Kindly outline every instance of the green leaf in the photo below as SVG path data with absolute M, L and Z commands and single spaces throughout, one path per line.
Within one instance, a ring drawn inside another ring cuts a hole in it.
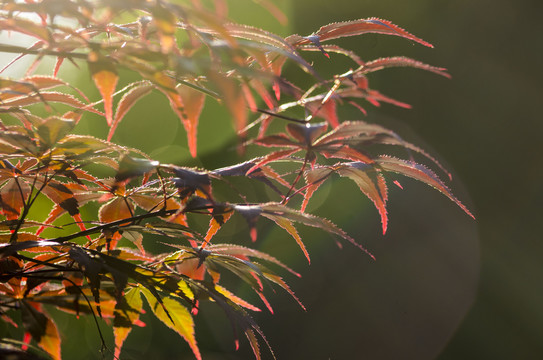
M 53 151 L 53 154 L 57 155 L 83 155 L 81 154 L 93 155 L 101 152 L 107 149 L 120 149 L 121 147 L 117 145 L 109 143 L 106 141 L 90 136 L 73 135 L 69 135 L 59 142 Z
M 56 117 L 50 117 L 37 127 L 37 133 L 46 146 L 48 148 L 56 144 L 60 140 L 64 138 L 75 126 L 75 121 L 68 119 L 64 119 Z

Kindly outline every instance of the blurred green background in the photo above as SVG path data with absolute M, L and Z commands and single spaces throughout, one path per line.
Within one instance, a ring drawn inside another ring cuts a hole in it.
M 310 266 L 286 232 L 260 221 L 258 248 L 271 253 L 302 274 L 301 280 L 285 273 L 285 278 L 308 310 L 304 312 L 285 292 L 268 292 L 275 312 L 254 315 L 279 359 L 543 359 L 543 243 L 539 233 L 543 195 L 541 184 L 543 163 L 541 105 L 543 98 L 543 44 L 542 1 L 515 0 L 443 1 L 429 0 L 290 0 L 275 1 L 291 19 L 285 27 L 256 5 L 244 0 L 231 0 L 231 15 L 235 20 L 269 30 L 284 36 L 294 32 L 306 36 L 329 22 L 374 17 L 386 19 L 437 46 L 433 50 L 400 38 L 373 34 L 335 42 L 358 53 L 364 61 L 383 56 L 405 55 L 450 70 L 452 80 L 414 69 L 390 69 L 370 75 L 370 87 L 413 106 L 410 111 L 385 104 L 378 109 L 367 104 L 368 116 L 349 110 L 341 114 L 344 119 L 358 119 L 386 125 L 440 159 L 454 175 L 450 185 L 454 193 L 477 215 L 474 222 L 448 199 L 423 184 L 401 179 L 404 190 L 391 186 L 389 208 L 390 223 L 386 236 L 381 235 L 378 213 L 351 181 L 338 179 L 318 191 L 308 210 L 333 220 L 377 256 L 376 262 L 348 244 L 338 250 L 332 238 L 308 228 L 301 232 L 312 258 Z M 213 168 L 237 162 L 234 133 L 226 116 L 215 103 L 208 102 L 199 130 L 199 159 L 193 161 L 188 154 L 184 132 L 164 98 L 158 95 L 139 105 L 120 125 L 113 141 L 142 148 L 160 161 Z M 189 349 L 175 333 L 156 321 L 149 320 L 146 328 L 134 330 L 124 347 L 123 358 L 192 359 Z M 200 313 L 196 333 L 205 359 L 249 359 L 253 357 L 246 341 L 237 353 L 233 348 L 231 328 L 223 314 L 212 305 Z M 99 340 L 91 318 L 79 320 L 62 320 L 66 358 L 98 359 Z M 317 70 L 325 75 L 348 64 L 338 55 L 329 60 L 318 54 L 307 54 Z M 221 233 L 241 243 L 249 241 L 243 221 L 231 222 Z M 108 132 L 104 123 L 88 121 L 79 128 L 80 132 L 92 131 L 103 136 Z M 303 84 L 306 77 L 292 68 L 286 68 L 295 83 Z M 256 304 L 259 299 L 241 285 L 237 291 Z M 92 89 L 89 78 L 79 79 Z M 265 360 L 272 357 L 263 350 Z

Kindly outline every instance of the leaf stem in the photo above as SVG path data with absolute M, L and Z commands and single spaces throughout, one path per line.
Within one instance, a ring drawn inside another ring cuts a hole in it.
M 170 215 L 179 210 L 177 209 L 170 210 L 159 210 L 157 211 L 122 219 L 114 221 L 88 229 L 69 235 L 52 239 L 49 241 L 55 241 L 61 243 L 77 238 L 85 236 L 116 226 L 121 225 L 127 222 L 134 222 L 148 218 L 159 217 Z
M 285 205 L 288 201 L 290 198 L 289 196 L 293 190 L 298 181 L 300 180 L 307 164 L 309 157 L 310 151 L 307 151 L 301 168 L 297 176 L 286 194 L 281 202 L 281 204 Z
M 20 54 L 31 55 L 48 55 L 69 58 L 87 59 L 89 55 L 82 53 L 74 53 L 59 51 L 48 49 L 44 49 L 36 50 L 23 47 L 15 45 L 0 44 L 0 52 Z

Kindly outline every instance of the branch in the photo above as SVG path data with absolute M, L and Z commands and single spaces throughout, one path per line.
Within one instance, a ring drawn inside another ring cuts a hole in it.
M 61 51 L 57 51 L 49 49 L 44 49 L 36 50 L 14 45 L 0 44 L 0 52 L 19 54 L 32 55 L 48 55 L 68 58 L 87 59 L 89 55 L 82 53 L 76 53 Z
M 49 239 L 49 241 L 53 241 L 61 243 L 80 237 L 86 236 L 113 227 L 123 224 L 127 222 L 134 222 L 148 218 L 165 216 L 173 214 L 180 209 L 172 209 L 170 210 L 161 210 L 131 217 L 114 221 L 101 225 L 82 231 L 69 235 L 52 239 Z

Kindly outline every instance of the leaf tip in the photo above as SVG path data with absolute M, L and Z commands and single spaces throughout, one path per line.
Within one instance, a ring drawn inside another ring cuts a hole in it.
M 250 230 L 250 236 L 252 241 L 255 242 L 256 242 L 257 238 L 257 231 L 256 227 L 252 227 Z

